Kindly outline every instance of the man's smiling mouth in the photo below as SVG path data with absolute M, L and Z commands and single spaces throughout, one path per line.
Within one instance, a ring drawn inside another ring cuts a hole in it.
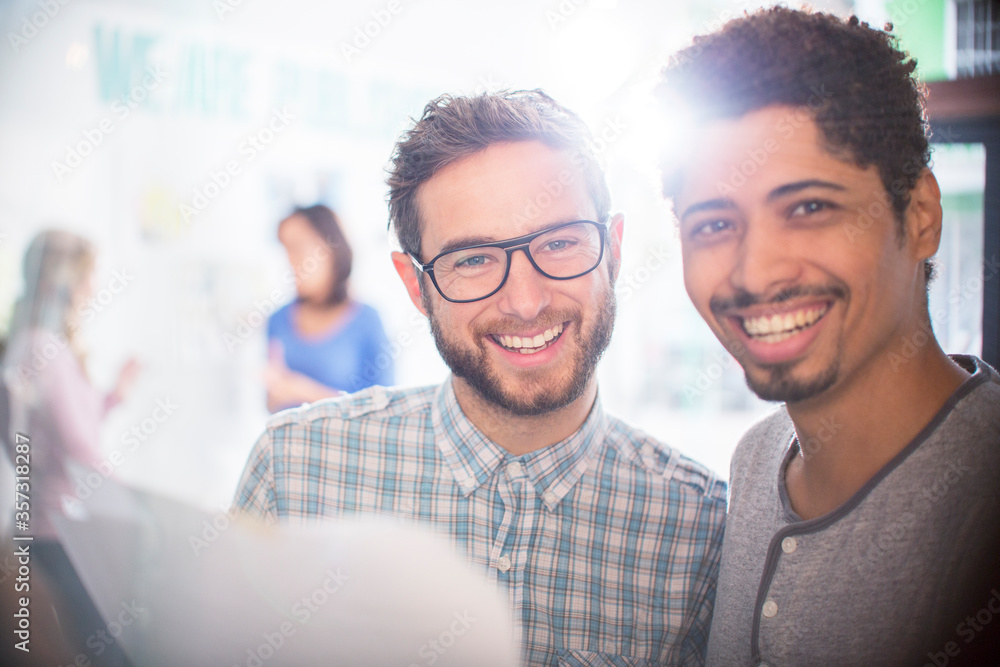
M 812 326 L 822 318 L 829 310 L 831 304 L 824 304 L 819 306 L 811 306 L 781 314 L 765 315 L 741 318 L 743 330 L 752 340 L 768 343 L 778 343 Z
M 552 345 L 563 333 L 565 323 L 560 323 L 532 337 L 506 334 L 490 334 L 491 338 L 500 346 L 507 350 L 524 354 L 534 354 Z

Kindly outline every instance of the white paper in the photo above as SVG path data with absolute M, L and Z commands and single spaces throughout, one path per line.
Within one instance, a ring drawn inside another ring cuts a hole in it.
M 519 663 L 509 611 L 503 595 L 455 551 L 446 539 L 421 528 L 380 516 L 296 526 L 274 526 L 222 514 L 212 515 L 170 500 L 107 482 L 84 503 L 85 512 L 75 518 L 52 516 L 61 540 L 113 634 L 136 665 L 190 666 L 359 665 L 511 666 Z

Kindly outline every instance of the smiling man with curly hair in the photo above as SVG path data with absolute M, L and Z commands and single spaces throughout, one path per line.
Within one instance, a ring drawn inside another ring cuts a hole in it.
M 931 171 L 922 90 L 914 75 L 915 65 L 889 32 L 824 14 L 772 8 L 732 21 L 675 56 L 659 89 L 673 111 L 684 104 L 691 109 L 690 148 L 664 151 L 663 185 L 679 221 L 686 288 L 700 314 L 744 369 L 749 386 L 761 398 L 785 403 L 744 435 L 733 457 L 727 524 L 708 662 L 716 665 L 972 664 L 995 648 L 986 617 L 1000 601 L 997 556 L 1000 551 L 1000 376 L 977 356 L 946 355 L 934 337 L 928 312 L 927 288 L 942 229 L 941 191 Z

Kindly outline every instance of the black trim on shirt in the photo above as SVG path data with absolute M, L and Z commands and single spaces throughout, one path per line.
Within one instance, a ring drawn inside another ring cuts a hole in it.
M 778 491 L 785 517 L 795 521 L 776 532 L 770 541 L 759 587 L 754 611 L 751 638 L 752 659 L 756 664 L 761 662 L 759 640 L 762 608 L 777 568 L 781 542 L 785 537 L 813 533 L 825 529 L 850 513 L 887 476 L 902 464 L 945 420 L 961 400 L 974 390 L 991 379 L 992 372 L 989 366 L 975 357 L 963 355 L 952 355 L 952 359 L 964 369 L 973 373 L 955 391 L 931 420 L 915 437 L 909 444 L 894 457 L 851 497 L 837 508 L 814 519 L 804 520 L 792 509 L 785 483 L 785 471 L 792 458 L 799 451 L 799 444 L 794 431 L 778 469 Z M 966 362 L 974 367 L 974 373 L 966 366 Z

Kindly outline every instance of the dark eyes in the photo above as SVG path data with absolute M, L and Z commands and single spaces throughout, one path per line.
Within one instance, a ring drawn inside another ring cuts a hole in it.
M 834 207 L 832 203 L 819 200 L 811 200 L 809 201 L 799 203 L 793 207 L 790 213 L 791 216 L 802 215 L 809 215 L 819 213 Z
M 736 229 L 737 218 L 711 218 L 691 224 L 687 235 L 691 240 L 711 240 L 719 237 L 725 233 Z M 807 218 L 824 214 L 822 218 L 817 217 L 815 221 L 819 223 L 827 219 L 824 215 L 839 208 L 835 203 L 823 200 L 807 200 L 794 203 L 787 211 L 788 219 Z
M 703 239 L 711 237 L 721 233 L 733 227 L 730 221 L 723 219 L 715 219 L 697 223 L 692 226 L 689 232 L 689 236 L 694 239 Z

